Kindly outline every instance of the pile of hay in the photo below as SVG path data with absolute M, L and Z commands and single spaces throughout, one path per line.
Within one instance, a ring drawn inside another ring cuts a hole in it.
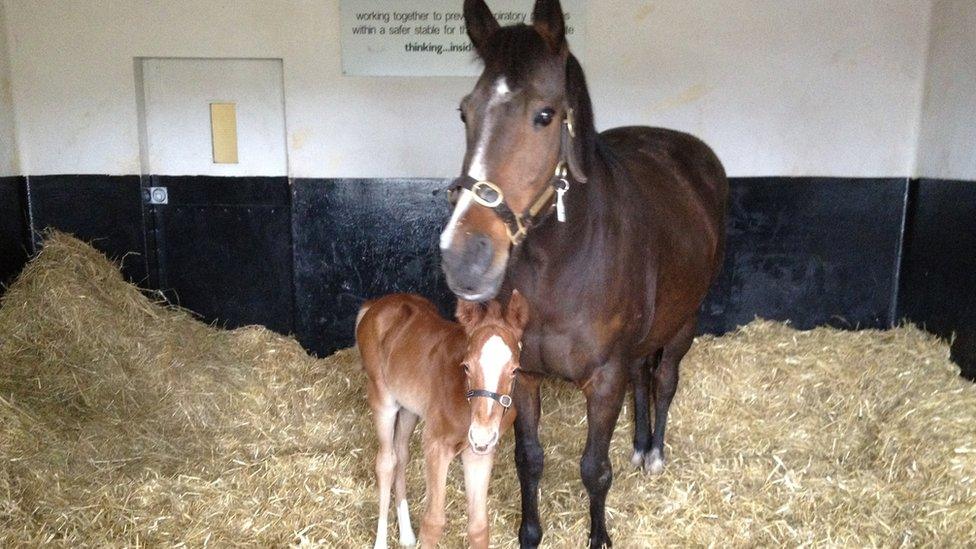
M 255 327 L 226 331 L 206 326 L 186 313 L 155 303 L 122 280 L 115 266 L 85 244 L 56 232 L 4 297 L 0 309 L 0 546 L 52 542 L 66 546 L 207 544 L 369 546 L 376 516 L 372 468 L 374 442 L 356 353 L 352 349 L 321 360 L 308 357 L 294 341 Z M 958 378 L 945 344 L 911 326 L 888 331 L 842 332 L 826 328 L 801 333 L 781 324 L 757 321 L 726 337 L 701 337 L 686 360 L 669 430 L 669 465 L 662 477 L 646 477 L 630 467 L 630 410 L 625 410 L 611 449 L 616 478 L 607 504 L 611 531 L 618 546 L 713 545 L 944 545 L 976 539 L 976 386 Z M 586 496 L 577 475 L 585 428 L 582 399 L 573 389 L 555 382 L 544 387 L 543 435 L 547 459 L 542 502 L 548 547 L 579 546 L 587 534 Z M 510 435 L 504 439 L 492 487 L 493 536 L 496 546 L 512 548 L 519 509 Z M 464 545 L 464 510 L 459 466 L 452 469 L 447 546 Z M 422 462 L 415 450 L 409 473 L 415 526 L 422 510 Z

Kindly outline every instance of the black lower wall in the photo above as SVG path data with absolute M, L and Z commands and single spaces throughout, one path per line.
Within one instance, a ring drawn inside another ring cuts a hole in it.
M 902 233 L 902 221 L 908 188 L 906 179 L 782 178 L 734 178 L 731 182 L 724 269 L 702 309 L 700 331 L 721 334 L 757 317 L 786 321 L 801 329 L 824 325 L 852 328 L 877 328 L 891 326 L 895 321 L 895 302 Z
M 140 176 L 74 175 L 30 176 L 27 180 L 27 199 L 32 228 L 32 237 L 35 248 L 40 245 L 43 229 L 51 227 L 74 235 L 89 242 L 112 259 L 121 263 L 123 273 L 129 280 L 142 284 L 147 279 L 140 184 Z
M 435 300 L 446 313 L 452 298 L 441 273 L 437 236 L 450 214 L 445 195 L 436 192 L 446 184 L 440 179 L 370 180 L 357 179 L 341 180 L 297 179 L 293 185 L 293 197 L 297 331 L 300 341 L 309 349 L 322 355 L 352 344 L 354 323 L 359 307 L 365 300 L 393 292 L 416 292 Z
M 21 270 L 28 259 L 31 246 L 29 238 L 26 199 L 26 177 L 1 177 L 0 182 L 0 292 Z
M 976 182 L 921 179 L 911 183 L 911 196 L 906 223 L 904 266 L 902 272 L 899 304 L 899 316 L 909 319 L 930 331 L 947 338 L 953 338 L 952 356 L 967 378 L 976 379 Z
M 122 263 L 125 276 L 147 288 L 162 289 L 171 300 L 198 313 L 203 319 L 231 327 L 254 323 L 297 336 L 308 349 L 321 355 L 351 344 L 354 318 L 362 301 L 394 291 L 413 291 L 429 296 L 448 314 L 454 302 L 442 279 L 436 238 L 449 214 L 440 179 L 322 179 L 104 176 L 88 175 L 0 178 L 0 278 L 19 272 L 41 230 L 51 225 L 87 240 Z M 725 267 L 702 309 L 700 330 L 718 334 L 760 317 L 789 321 L 800 329 L 826 324 L 847 328 L 888 327 L 908 318 L 945 337 L 957 334 L 952 354 L 968 375 L 976 374 L 976 278 L 976 183 L 902 179 L 788 178 L 732 178 Z M 142 196 L 150 185 L 168 187 L 169 204 L 146 205 Z
M 292 221 L 289 182 L 286 177 L 255 177 L 153 176 L 147 179 L 151 187 L 165 187 L 168 191 L 168 204 L 147 206 L 145 214 L 150 248 L 148 267 L 154 287 L 162 290 L 170 301 L 197 313 L 206 321 L 229 327 L 260 324 L 282 333 L 294 333 L 293 269 L 291 233 Z

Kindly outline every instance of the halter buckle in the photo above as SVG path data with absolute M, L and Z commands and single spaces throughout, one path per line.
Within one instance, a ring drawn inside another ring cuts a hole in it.
M 503 202 L 504 198 L 503 192 L 498 186 L 491 182 L 486 180 L 482 180 L 473 184 L 470 190 L 473 194 L 474 201 L 483 206 L 490 208 L 494 208 L 498 206 Z M 488 198 L 493 195 L 493 198 Z

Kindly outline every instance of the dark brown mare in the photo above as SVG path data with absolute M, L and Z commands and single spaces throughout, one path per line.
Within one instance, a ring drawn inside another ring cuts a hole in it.
M 678 380 L 678 365 L 692 343 L 699 306 L 719 268 L 723 252 L 727 181 L 722 165 L 710 149 L 695 137 L 671 130 L 643 127 L 616 128 L 597 135 L 583 71 L 566 44 L 564 18 L 558 0 L 537 0 L 531 25 L 500 27 L 483 0 L 466 0 L 464 8 L 468 34 L 486 67 L 472 92 L 461 101 L 460 110 L 466 125 L 467 147 L 462 174 L 453 185 L 454 212 L 441 237 L 442 265 L 452 292 L 467 300 L 486 300 L 517 287 L 529 301 L 531 316 L 523 340 L 522 368 L 514 395 L 517 408 L 515 457 L 521 486 L 523 514 L 518 536 L 522 547 L 537 547 L 542 537 L 537 501 L 544 454 L 538 437 L 540 376 L 554 376 L 576 383 L 586 395 L 588 432 L 580 468 L 590 501 L 590 547 L 611 545 L 605 521 L 605 499 L 613 478 L 607 450 L 629 383 L 634 387 L 634 461 L 654 473 L 663 469 L 665 423 Z M 648 418 L 651 401 L 654 408 L 653 429 Z
M 374 548 L 386 548 L 391 484 L 395 486 L 400 545 L 413 545 L 415 541 L 406 500 L 406 471 L 409 441 L 418 419 L 424 419 L 423 440 L 427 486 L 427 507 L 419 534 L 423 547 L 435 547 L 445 526 L 445 489 L 449 463 L 460 453 L 463 462 L 468 516 L 468 546 L 487 549 L 489 545 L 487 503 L 488 487 L 497 441 L 514 420 L 511 392 L 520 358 L 520 338 L 527 320 L 527 303 L 514 291 L 504 314 L 497 300 L 484 306 L 459 299 L 457 310 L 458 324 L 444 320 L 430 301 L 413 294 L 393 294 L 363 304 L 357 319 L 356 338 L 368 379 L 367 392 L 379 443 L 376 458 L 376 472 L 379 497 L 379 514 Z

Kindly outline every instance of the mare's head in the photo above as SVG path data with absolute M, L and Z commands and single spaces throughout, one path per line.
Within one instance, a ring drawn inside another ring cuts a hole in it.
M 558 0 L 537 0 L 531 25 L 500 26 L 483 0 L 465 0 L 464 11 L 468 34 L 485 67 L 472 92 L 462 99 L 459 110 L 466 129 L 467 148 L 460 179 L 456 180 L 455 206 L 452 217 L 440 237 L 443 268 L 451 290 L 462 299 L 481 301 L 493 298 L 501 287 L 512 247 L 524 240 L 530 226 L 545 217 L 554 201 L 555 187 L 564 184 L 561 179 L 585 182 L 594 144 L 592 113 L 582 70 L 566 45 L 566 24 Z
M 520 340 L 528 318 L 528 304 L 516 290 L 504 311 L 496 300 L 484 305 L 459 299 L 456 313 L 457 319 L 464 328 L 468 341 L 462 366 L 466 375 L 471 417 L 468 438 L 471 449 L 477 453 L 488 453 L 498 441 L 503 416 L 511 405 L 511 393 L 519 363 L 521 346 Z

